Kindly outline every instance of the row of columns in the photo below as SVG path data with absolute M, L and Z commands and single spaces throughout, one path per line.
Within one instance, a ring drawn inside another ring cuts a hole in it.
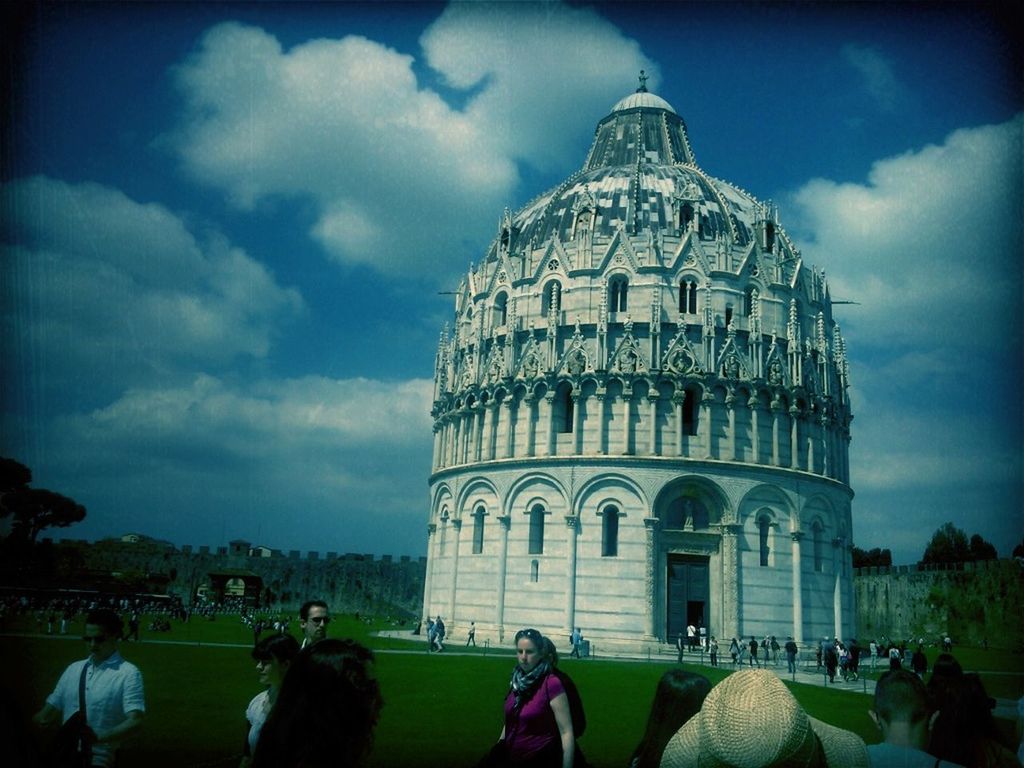
M 493 399 L 484 405 L 478 403 L 443 415 L 435 425 L 434 470 L 483 461 L 514 458 L 516 427 L 525 411 L 525 457 L 537 457 L 538 426 L 541 422 L 540 401 L 546 402 L 540 457 L 557 455 L 558 421 L 554 404 L 554 391 L 540 398 L 532 394 L 525 395 L 518 407 L 515 398 L 505 398 L 500 405 Z M 771 416 L 771 466 L 782 467 L 782 444 L 787 440 L 789 449 L 788 468 L 814 472 L 820 455 L 821 475 L 848 482 L 849 434 L 832 429 L 832 421 L 826 417 L 803 418 L 795 406 L 788 408 L 789 427 L 785 435 L 780 421 L 785 409 L 775 401 L 768 412 Z M 689 437 L 695 437 L 704 448 L 703 455 L 695 458 L 738 460 L 736 401 L 730 397 L 725 404 L 728 422 L 726 450 L 713 453 L 710 439 L 712 398 L 708 394 L 700 403 L 700 435 L 686 434 L 684 414 L 685 402 L 682 396 L 673 396 L 673 427 L 677 456 L 693 458 Z M 751 397 L 745 404 L 751 411 L 751 452 L 756 458 L 761 456 L 760 418 L 763 411 L 756 397 Z M 648 396 L 649 422 L 646 451 L 650 455 L 660 455 L 656 428 L 659 397 L 656 393 Z M 610 452 L 608 431 L 604 428 L 609 399 L 599 392 L 597 423 L 599 427 L 597 453 L 602 455 Z M 579 405 L 579 395 L 572 394 L 574 455 L 583 453 L 583 425 Z M 633 429 L 629 397 L 621 399 L 621 444 L 627 454 Z M 503 425 L 505 438 L 499 448 L 498 433 Z M 801 440 L 804 444 L 805 460 L 800 467 Z M 805 426 L 802 438 L 799 426 L 802 422 Z
M 739 636 L 740 621 L 739 562 L 738 537 L 742 527 L 737 524 L 724 524 L 720 526 L 722 569 L 722 613 L 719 633 L 721 637 Z M 644 641 L 653 642 L 659 637 L 657 604 L 659 564 L 660 560 L 657 534 L 660 526 L 660 518 L 648 517 L 644 519 L 645 537 L 645 566 Z M 575 615 L 579 516 L 566 514 L 565 604 L 564 610 L 566 634 L 571 634 L 576 622 Z M 799 643 L 803 643 L 803 595 L 801 542 L 803 532 L 791 532 L 792 635 Z M 498 515 L 497 519 L 502 534 L 499 549 L 497 593 L 494 622 L 499 629 L 499 642 L 503 642 L 504 616 L 509 533 L 511 519 L 509 515 Z M 842 580 L 845 570 L 842 547 L 834 542 L 833 573 L 834 579 L 833 600 L 834 636 L 843 637 L 843 609 Z M 452 556 L 450 579 L 445 616 L 452 627 L 458 618 L 457 593 L 461 520 L 453 519 L 455 550 Z M 434 549 L 437 526 L 433 523 L 428 526 L 428 558 L 425 582 L 424 620 L 431 614 L 434 607 L 429 604 L 432 594 L 437 555 Z

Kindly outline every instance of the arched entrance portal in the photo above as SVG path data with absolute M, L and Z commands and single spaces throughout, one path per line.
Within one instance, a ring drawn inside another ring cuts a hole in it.
M 654 511 L 659 523 L 656 581 L 657 587 L 655 632 L 665 641 L 674 642 L 682 632 L 685 638 L 687 626 L 704 627 L 708 634 L 719 634 L 721 594 L 720 527 L 725 503 L 723 495 L 700 478 L 680 479 L 667 486 L 656 499 Z

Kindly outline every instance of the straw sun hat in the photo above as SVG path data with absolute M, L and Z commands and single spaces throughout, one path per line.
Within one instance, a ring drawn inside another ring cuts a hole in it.
M 765 670 L 742 670 L 734 673 L 712 688 L 699 713 L 684 724 L 668 743 L 662 757 L 661 768 L 796 768 L 827 765 L 831 768 L 868 768 L 870 764 L 865 744 L 856 734 L 829 725 L 809 717 L 777 676 Z

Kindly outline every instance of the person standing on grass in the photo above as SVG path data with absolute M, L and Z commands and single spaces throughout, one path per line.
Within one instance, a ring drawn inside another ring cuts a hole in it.
M 260 732 L 276 701 L 286 673 L 291 662 L 300 650 L 298 642 L 290 635 L 279 635 L 273 634 L 256 643 L 251 655 L 255 661 L 259 682 L 267 687 L 252 699 L 247 708 L 246 715 L 249 727 L 239 768 L 249 768 L 258 740 Z
M 300 608 L 300 628 L 303 632 L 302 649 L 327 637 L 327 627 L 330 622 L 329 611 L 326 601 L 316 599 L 305 602 Z
M 489 768 L 505 768 L 509 766 L 528 766 L 532 768 L 581 768 L 582 759 L 577 763 L 576 737 L 568 693 L 560 678 L 554 671 L 554 645 L 536 629 L 528 628 L 515 633 L 515 642 L 517 657 L 504 707 L 504 726 L 498 741 L 479 765 Z
M 873 768 L 954 768 L 957 764 L 938 760 L 926 751 L 938 712 L 932 712 L 926 687 L 916 675 L 902 670 L 885 672 L 876 684 L 873 709 L 869 710 L 869 715 L 881 733 L 884 742 L 867 746 Z
M 87 614 L 83 638 L 89 650 L 89 656 L 68 666 L 34 720 L 39 727 L 47 728 L 63 724 L 57 739 L 68 746 L 68 752 L 77 753 L 79 765 L 110 767 L 115 765 L 117 752 L 125 738 L 137 732 L 142 726 L 145 709 L 142 675 L 136 666 L 122 658 L 117 648 L 123 633 L 123 623 L 119 616 L 109 609 L 94 609 Z

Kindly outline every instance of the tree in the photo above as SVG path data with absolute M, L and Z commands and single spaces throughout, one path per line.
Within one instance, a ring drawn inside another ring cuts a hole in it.
M 57 493 L 43 489 L 24 488 L 6 493 L 3 498 L 3 508 L 0 513 L 13 516 L 12 536 L 16 536 L 35 544 L 39 533 L 45 528 L 54 527 L 67 527 L 84 519 L 86 515 L 86 508 L 72 499 Z
M 870 550 L 864 550 L 854 546 L 852 554 L 854 568 L 877 567 L 887 567 L 892 565 L 892 558 L 890 549 L 874 548 Z
M 31 471 L 25 466 L 10 458 L 0 457 L 0 517 L 12 517 L 11 539 L 34 546 L 41 531 L 49 527 L 65 527 L 85 519 L 86 509 L 72 499 L 52 491 L 28 487 L 32 477 Z
M 1023 541 L 1014 548 L 1012 553 L 1012 557 L 1016 558 L 1020 557 L 1024 558 L 1024 539 Z
M 964 531 L 954 526 L 952 522 L 947 522 L 938 529 L 927 546 L 922 559 L 921 564 L 955 563 L 968 561 L 972 559 L 968 540 Z
M 970 540 L 969 548 L 971 553 L 971 559 L 976 560 L 991 560 L 998 559 L 998 554 L 994 546 L 989 542 L 984 539 L 979 534 L 975 533 Z

